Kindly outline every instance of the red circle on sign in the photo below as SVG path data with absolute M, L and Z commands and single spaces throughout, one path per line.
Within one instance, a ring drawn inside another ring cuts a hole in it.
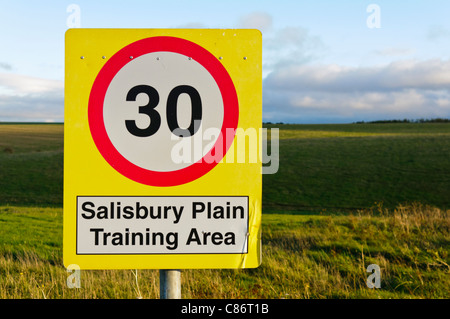
M 113 55 L 102 68 L 95 79 L 90 93 L 88 109 L 88 117 L 91 134 L 97 148 L 105 160 L 119 173 L 130 179 L 143 184 L 163 187 L 181 185 L 195 180 L 203 176 L 216 166 L 220 159 L 216 159 L 211 162 L 203 160 L 207 157 L 214 158 L 213 151 L 220 147 L 224 157 L 233 141 L 238 122 L 239 108 L 237 94 L 232 80 L 225 68 L 210 52 L 197 44 L 184 39 L 167 36 L 157 36 L 136 41 L 126 46 Z M 184 55 L 193 59 L 203 66 L 211 75 L 218 86 L 223 100 L 224 116 L 220 134 L 215 144 L 203 158 L 187 167 L 178 170 L 161 172 L 149 170 L 138 166 L 126 159 L 114 146 L 107 133 L 103 115 L 105 95 L 112 80 L 121 69 L 134 58 L 153 52 L 172 52 Z M 233 134 L 233 136 L 226 136 L 226 133 Z

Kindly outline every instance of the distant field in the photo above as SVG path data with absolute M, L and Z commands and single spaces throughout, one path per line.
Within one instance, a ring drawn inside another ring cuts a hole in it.
M 282 125 L 280 132 L 280 168 L 277 174 L 263 176 L 263 206 L 267 211 L 316 212 L 326 210 L 335 212 L 366 208 L 380 201 L 385 206 L 393 208 L 400 203 L 417 201 L 443 208 L 450 208 L 450 129 L 450 124 L 444 123 L 408 124 L 357 124 L 335 125 Z
M 398 124 L 280 125 L 280 168 L 277 174 L 263 176 L 263 264 L 257 269 L 233 270 L 184 270 L 182 277 L 182 298 L 450 298 L 450 195 L 450 123 L 428 123 L 418 124 L 402 123 Z M 81 289 L 68 289 L 66 283 L 68 274 L 62 264 L 63 124 L 13 125 L 0 124 L 0 298 L 159 298 L 159 279 L 157 270 L 81 271 Z M 373 263 L 381 266 L 381 289 L 369 289 L 366 285 L 366 267 Z
M 378 202 L 383 202 L 383 206 L 394 208 L 400 203 L 417 201 L 443 208 L 450 208 L 450 140 L 450 123 L 426 123 L 420 124 L 403 123 L 397 124 L 292 125 L 280 125 L 280 167 L 277 174 L 263 176 L 263 206 L 266 212 L 319 212 L 325 210 L 336 212 L 370 207 Z M 63 124 L 19 125 L 0 125 L 0 204 L 62 206 L 63 152 Z
M 63 178 L 63 124 L 22 124 L 18 125 L 8 124 L 0 124 L 0 205 L 10 204 L 15 205 L 29 205 L 62 206 L 62 200 L 63 190 L 62 186 Z

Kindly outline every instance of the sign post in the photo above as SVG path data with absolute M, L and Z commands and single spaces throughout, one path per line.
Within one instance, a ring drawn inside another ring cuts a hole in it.
M 181 299 L 181 270 L 160 270 L 160 299 Z
M 261 264 L 261 220 L 262 72 L 261 32 L 254 30 L 217 29 L 69 29 L 66 34 L 64 193 L 64 265 L 76 264 L 82 269 L 160 269 L 162 282 L 179 282 L 179 272 L 170 269 L 230 268 L 255 268 Z M 178 291 L 162 289 L 163 296 L 180 296 Z

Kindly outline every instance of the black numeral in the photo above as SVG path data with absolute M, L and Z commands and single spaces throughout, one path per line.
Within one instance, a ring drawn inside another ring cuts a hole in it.
M 166 109 L 167 119 L 167 123 L 172 133 L 178 136 L 184 137 L 193 135 L 198 131 L 202 117 L 202 104 L 200 95 L 196 89 L 187 85 L 180 85 L 171 90 L 168 96 Z M 153 87 L 146 85 L 138 85 L 129 90 L 125 101 L 136 101 L 137 96 L 141 93 L 147 94 L 149 100 L 148 104 L 143 106 L 139 106 L 139 114 L 144 114 L 148 116 L 150 120 L 149 126 L 145 128 L 139 128 L 136 124 L 136 120 L 125 120 L 125 124 L 128 131 L 132 134 L 139 137 L 148 137 L 154 134 L 159 130 L 161 123 L 161 116 L 155 109 L 160 100 L 158 92 Z M 188 128 L 180 128 L 178 121 L 178 99 L 181 94 L 188 94 L 191 101 L 191 120 Z
M 199 123 L 202 117 L 202 105 L 200 96 L 197 90 L 190 86 L 185 85 L 181 85 L 174 88 L 169 94 L 167 102 L 167 122 L 170 129 L 172 133 L 178 136 L 184 137 L 185 136 L 191 136 L 195 134 L 200 126 Z M 188 94 L 191 100 L 191 121 L 189 127 L 186 129 L 181 129 L 178 124 L 177 107 L 178 100 L 179 96 L 184 93 Z
M 155 109 L 159 102 L 159 94 L 153 87 L 145 85 L 139 85 L 132 88 L 127 94 L 126 101 L 136 101 L 137 94 L 144 93 L 148 96 L 149 100 L 148 104 L 143 106 L 139 106 L 139 113 L 148 115 L 150 119 L 150 123 L 148 127 L 143 129 L 139 128 L 134 120 L 126 120 L 125 123 L 127 130 L 132 134 L 139 137 L 148 137 L 156 133 L 160 126 L 161 122 L 161 118 L 159 113 Z

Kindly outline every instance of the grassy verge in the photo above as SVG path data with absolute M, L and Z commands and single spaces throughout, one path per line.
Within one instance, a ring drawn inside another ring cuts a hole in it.
M 263 215 L 263 263 L 259 268 L 240 270 L 184 270 L 182 276 L 182 293 L 184 298 L 450 298 L 450 286 L 449 277 L 450 212 L 418 204 L 414 204 L 389 210 L 380 206 L 348 215 L 324 215 L 310 216 L 278 214 Z M 69 274 L 62 265 L 62 210 L 57 208 L 38 208 L 0 207 L 0 298 L 159 298 L 159 274 L 157 270 L 127 270 L 81 271 L 81 289 L 68 289 L 66 282 Z M 381 289 L 369 289 L 365 283 L 369 274 L 366 270 L 369 264 L 378 264 L 381 269 Z

